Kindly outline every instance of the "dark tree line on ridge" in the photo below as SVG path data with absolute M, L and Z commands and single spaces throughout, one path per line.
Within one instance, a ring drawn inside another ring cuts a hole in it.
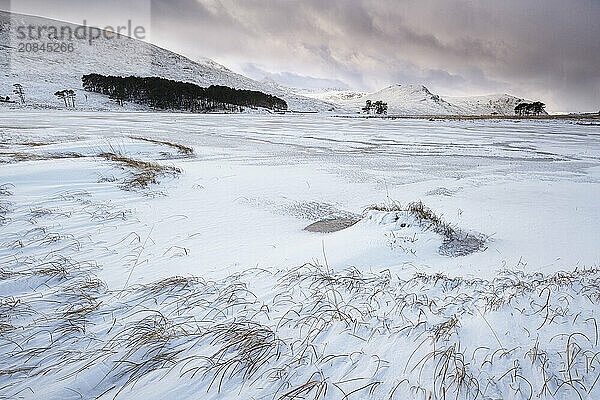
M 224 86 L 214 85 L 204 88 L 192 83 L 181 82 L 157 77 L 130 77 L 105 76 L 98 74 L 89 74 L 82 77 L 84 90 L 104 94 L 117 101 L 122 105 L 125 100 L 159 109 L 195 112 L 228 111 L 243 111 L 242 107 L 260 107 L 275 110 L 287 110 L 287 102 L 277 97 L 257 91 L 236 89 Z
M 522 116 L 533 115 L 539 115 L 545 113 L 545 104 L 541 102 L 537 101 L 532 103 L 520 103 L 516 106 L 514 110 L 516 115 Z

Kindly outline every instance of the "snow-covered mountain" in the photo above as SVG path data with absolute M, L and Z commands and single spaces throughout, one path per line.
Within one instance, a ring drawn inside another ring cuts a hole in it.
M 54 96 L 55 92 L 67 89 L 76 90 L 77 108 L 98 109 L 123 109 L 104 96 L 83 91 L 81 77 L 86 74 L 153 76 L 194 83 L 201 86 L 222 85 L 240 89 L 255 90 L 274 95 L 285 100 L 292 111 L 334 111 L 352 113 L 358 113 L 367 100 L 388 102 L 388 114 L 412 115 L 513 115 L 515 105 L 526 100 L 505 94 L 499 95 L 468 97 L 444 97 L 432 93 L 423 85 L 393 85 L 373 93 L 348 90 L 307 90 L 288 88 L 268 79 L 259 82 L 238 74 L 207 58 L 193 60 L 146 42 L 124 36 L 109 38 L 101 37 L 90 42 L 88 38 L 65 40 L 25 40 L 18 37 L 23 27 L 69 27 L 74 32 L 78 25 L 37 17 L 0 11 L 0 96 L 13 98 L 13 84 L 18 83 L 23 85 L 28 104 L 40 107 L 61 107 L 62 101 Z M 140 105 L 126 104 L 125 109 L 145 109 Z M 64 42 L 72 47 L 49 51 Z M 45 43 L 44 49 L 30 47 Z
M 0 11 L 0 96 L 14 98 L 12 84 L 19 83 L 23 85 L 28 102 L 39 107 L 60 107 L 62 101 L 53 96 L 56 91 L 67 89 L 75 90 L 77 94 L 78 108 L 93 108 L 110 109 L 118 107 L 104 96 L 83 91 L 81 77 L 86 74 L 153 76 L 194 83 L 201 86 L 222 85 L 240 89 L 258 90 L 285 99 L 291 110 L 306 111 L 321 111 L 333 109 L 332 105 L 319 100 L 298 95 L 290 91 L 261 83 L 236 73 L 209 59 L 205 58 L 193 61 L 185 57 L 149 43 L 124 36 L 107 39 L 103 37 L 95 40 L 90 44 L 88 39 L 72 38 L 72 50 L 63 48 L 60 52 L 48 51 L 50 46 L 46 46 L 43 50 L 34 51 L 31 47 L 23 49 L 21 43 L 40 44 L 45 42 L 60 43 L 60 40 L 36 40 L 30 41 L 19 39 L 19 27 L 69 27 L 75 31 L 78 25 L 37 17 Z M 125 108 L 136 108 L 137 106 L 129 104 Z
M 461 97 L 444 97 L 432 93 L 423 85 L 398 85 L 390 86 L 374 93 L 370 93 L 351 91 L 333 91 L 321 93 L 302 93 L 306 96 L 339 105 L 344 111 L 356 113 L 364 106 L 367 100 L 376 101 L 380 100 L 388 104 L 388 114 L 407 115 L 514 115 L 514 109 L 516 105 L 527 100 L 505 94 L 483 96 Z
M 369 93 L 360 91 L 346 90 L 331 90 L 333 91 L 309 92 L 300 92 L 300 94 L 327 102 L 343 105 L 357 99 L 367 95 Z
M 367 99 L 374 101 L 381 100 L 388 103 L 388 112 L 391 114 L 413 114 L 417 115 L 430 114 L 442 115 L 449 114 L 460 114 L 460 109 L 445 101 L 438 96 L 431 93 L 425 86 L 419 85 L 393 85 L 379 91 L 357 98 L 350 100 L 353 106 L 358 108 L 363 107 Z
M 444 100 L 460 108 L 465 115 L 476 115 L 480 114 L 491 115 L 514 115 L 515 106 L 523 102 L 532 102 L 532 101 L 506 94 L 494 94 L 494 95 L 459 97 L 444 97 Z

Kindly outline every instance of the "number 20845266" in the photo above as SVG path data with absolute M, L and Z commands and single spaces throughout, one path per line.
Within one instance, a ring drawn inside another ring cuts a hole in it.
M 74 43 L 62 42 L 20 42 L 17 47 L 18 53 L 39 53 L 43 52 L 52 53 L 65 53 L 74 51 Z

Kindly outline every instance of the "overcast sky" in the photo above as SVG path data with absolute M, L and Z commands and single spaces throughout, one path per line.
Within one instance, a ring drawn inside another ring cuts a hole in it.
M 493 1 L 419 0 L 304 0 L 300 1 L 246 0 L 137 0 L 137 6 L 123 11 L 125 1 L 106 0 L 102 2 L 84 2 L 83 13 L 92 14 L 89 7 L 95 3 L 93 15 L 128 15 L 149 20 L 149 41 L 192 58 L 209 57 L 235 71 L 257 79 L 269 77 L 285 85 L 311 87 L 332 87 L 377 90 L 394 83 L 418 83 L 441 95 L 459 95 L 505 93 L 546 101 L 551 111 L 599 111 L 600 104 L 600 0 L 497 0 Z M 55 0 L 51 11 L 46 0 L 20 2 L 40 7 L 38 14 L 80 22 L 74 14 L 73 0 Z

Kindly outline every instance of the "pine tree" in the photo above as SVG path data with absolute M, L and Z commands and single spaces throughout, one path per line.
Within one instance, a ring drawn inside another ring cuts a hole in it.
M 12 91 L 19 96 L 21 103 L 21 104 L 25 104 L 25 95 L 24 90 L 22 85 L 18 83 L 17 83 L 13 85 L 15 89 Z
M 63 100 L 66 108 L 67 106 L 68 108 L 66 92 L 65 90 L 61 91 L 58 91 L 53 94 L 58 98 Z
M 368 114 L 370 114 L 372 109 L 373 105 L 371 100 L 366 100 L 365 108 L 364 106 L 362 109 L 362 111 Z

